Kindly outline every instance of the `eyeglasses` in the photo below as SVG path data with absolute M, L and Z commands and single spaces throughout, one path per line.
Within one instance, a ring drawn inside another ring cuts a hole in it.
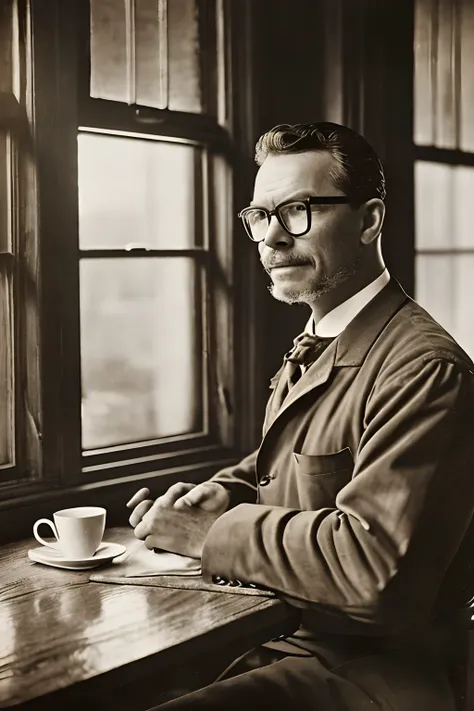
M 261 207 L 248 207 L 242 210 L 238 216 L 242 221 L 245 229 L 251 240 L 259 242 L 264 240 L 273 215 L 275 215 L 280 225 L 286 232 L 295 237 L 300 237 L 307 233 L 311 228 L 312 216 L 311 205 L 349 204 L 350 200 L 348 196 L 322 196 L 320 197 L 310 197 L 298 200 L 288 200 L 277 206 L 271 211 Z

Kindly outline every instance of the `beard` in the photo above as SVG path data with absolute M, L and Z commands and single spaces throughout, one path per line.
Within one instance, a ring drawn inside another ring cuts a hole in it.
M 268 287 L 270 292 L 275 299 L 288 304 L 310 304 L 315 302 L 322 296 L 334 290 L 357 273 L 359 269 L 361 258 L 360 252 L 351 264 L 341 266 L 331 275 L 327 274 L 315 277 L 305 287 L 292 289 L 288 286 L 273 283 Z M 270 273 L 269 269 L 264 265 L 266 272 Z M 308 264 L 307 260 L 298 262 Z M 299 263 L 294 260 L 293 263 Z

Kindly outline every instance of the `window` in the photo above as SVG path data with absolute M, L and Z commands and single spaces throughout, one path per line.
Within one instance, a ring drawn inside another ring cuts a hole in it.
M 248 70 L 241 58 L 237 74 L 233 42 L 247 22 L 245 2 L 237 13 L 228 0 L 72 0 L 33 4 L 26 0 L 12 0 L 0 20 L 2 33 L 9 39 L 10 85 L 0 91 L 11 94 L 26 140 L 0 125 L 0 325 L 6 337 L 0 341 L 0 478 L 4 469 L 9 496 L 82 486 L 125 477 L 192 470 L 209 463 L 214 470 L 246 449 L 235 424 L 244 395 L 235 388 L 244 369 L 234 354 L 236 335 L 235 305 L 244 291 L 238 281 L 234 243 L 236 174 L 244 134 L 245 96 L 236 102 L 230 90 Z M 251 247 L 242 238 L 238 258 L 243 262 Z M 239 341 L 245 342 L 245 328 L 239 332 Z M 15 99 L 14 81 L 20 86 Z
M 474 284 L 472 278 L 474 266 L 474 233 L 472 229 L 471 208 L 474 183 L 474 106 L 471 100 L 474 87 L 474 56 L 471 43 L 474 36 L 474 7 L 470 0 L 417 0 L 415 20 L 415 109 L 414 122 L 416 163 L 415 172 L 416 297 L 460 343 L 470 355 L 474 357 L 474 326 L 470 306 L 474 298 Z
M 33 480 L 38 474 L 39 460 L 34 458 L 33 451 L 37 448 L 41 423 L 37 346 L 39 342 L 39 320 L 37 294 L 38 284 L 38 254 L 33 246 L 37 235 L 35 182 L 36 178 L 32 139 L 28 118 L 31 114 L 32 86 L 28 63 L 28 56 L 31 39 L 31 28 L 17 0 L 3 2 L 0 12 L 0 45 L 2 49 L 0 61 L 0 354 L 0 485 L 9 486 L 21 478 L 27 467 Z
M 225 88 L 226 72 L 223 37 L 224 4 L 214 1 L 203 3 L 196 0 L 125 2 L 121 0 L 90 0 L 88 90 L 79 95 L 78 156 L 78 208 L 82 441 L 84 472 L 107 471 L 121 458 L 162 456 L 163 451 L 184 451 L 206 447 L 210 450 L 231 444 L 229 400 L 232 396 L 231 339 L 217 349 L 216 308 L 220 309 L 222 333 L 232 333 L 231 300 L 222 288 L 218 296 L 217 281 L 231 279 L 231 244 L 228 219 L 233 212 Z M 221 204 L 228 222 L 216 221 L 214 205 Z
M 206 373 L 204 330 L 205 313 L 203 259 L 203 205 L 196 199 L 202 192 L 205 164 L 202 149 L 185 144 L 84 132 L 79 135 L 79 216 L 82 404 L 82 443 L 85 450 L 136 441 L 157 440 L 164 437 L 208 431 L 209 425 L 205 416 L 207 405 L 203 386 Z

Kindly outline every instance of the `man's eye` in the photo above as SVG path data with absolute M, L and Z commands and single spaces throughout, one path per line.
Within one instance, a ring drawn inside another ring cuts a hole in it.
M 306 211 L 306 207 L 304 203 L 295 203 L 284 206 L 284 211 L 289 215 L 293 214 L 294 215 L 307 212 Z
M 252 224 L 256 224 L 258 223 L 266 220 L 266 213 L 260 210 L 256 210 L 249 213 L 248 214 L 248 218 L 250 223 Z

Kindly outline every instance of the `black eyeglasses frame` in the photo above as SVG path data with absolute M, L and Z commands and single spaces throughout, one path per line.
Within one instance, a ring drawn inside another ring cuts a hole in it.
M 256 239 L 252 236 L 251 229 L 246 220 L 246 215 L 251 211 L 257 209 L 265 213 L 267 218 L 267 224 L 269 227 L 272 215 L 276 217 L 281 227 L 289 234 L 294 237 L 302 237 L 310 231 L 312 222 L 311 213 L 311 205 L 324 205 L 349 204 L 352 200 L 347 196 L 314 196 L 300 199 L 296 198 L 290 199 L 283 202 L 270 211 L 265 208 L 257 206 L 250 206 L 240 211 L 238 215 L 242 222 L 245 230 L 250 239 L 254 242 L 259 243 L 266 238 Z M 296 234 L 288 230 L 279 212 L 281 208 L 294 203 L 302 203 L 306 206 L 308 228 L 301 232 Z

